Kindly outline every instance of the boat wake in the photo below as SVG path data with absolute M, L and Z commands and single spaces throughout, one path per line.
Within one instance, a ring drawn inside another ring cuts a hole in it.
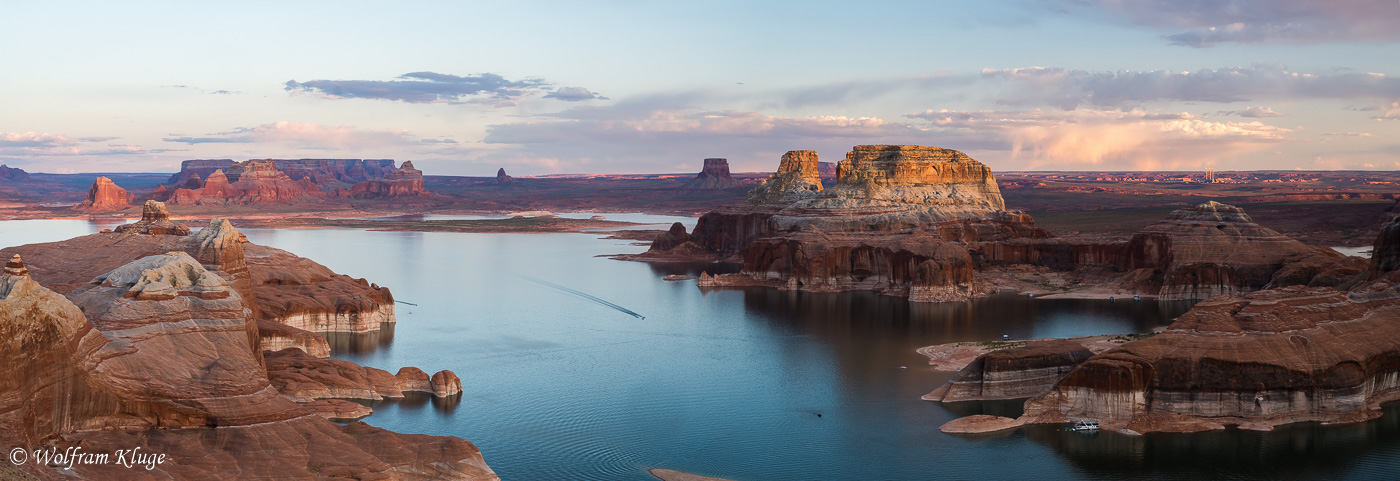
M 570 294 L 616 310 L 640 319 L 645 319 L 645 317 L 635 312 L 613 303 L 593 295 L 564 286 L 532 277 L 524 276 L 518 276 L 524 280 Z

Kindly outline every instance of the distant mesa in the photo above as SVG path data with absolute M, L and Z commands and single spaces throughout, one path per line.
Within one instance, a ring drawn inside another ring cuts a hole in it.
M 830 179 L 834 180 L 838 175 L 838 168 L 836 163 L 830 162 L 817 162 L 817 171 L 820 177 L 824 179 Z
M 502 184 L 513 183 L 517 180 L 506 174 L 505 168 L 499 168 L 497 173 L 493 182 L 497 184 Z
M 437 198 L 424 188 L 422 174 L 408 162 L 396 169 L 392 160 L 332 159 L 259 159 L 237 162 L 227 159 L 184 160 L 181 171 L 143 198 L 179 205 L 296 205 L 319 204 L 345 198 L 364 199 L 397 198 Z
M 85 201 L 73 207 L 78 210 L 91 213 L 119 211 L 130 207 L 131 195 L 124 189 L 118 186 L 108 177 L 98 176 L 89 190 Z
M 702 170 L 692 179 L 683 185 L 684 190 L 716 190 L 733 188 L 743 185 L 731 177 L 728 161 L 724 158 L 705 158 Z
M 28 173 L 22 169 L 9 167 L 8 165 L 0 164 L 0 181 L 9 182 L 21 182 L 29 180 Z

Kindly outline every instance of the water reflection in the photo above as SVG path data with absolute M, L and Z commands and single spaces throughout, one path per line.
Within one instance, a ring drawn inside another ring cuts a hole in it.
M 346 354 L 370 354 L 382 349 L 387 351 L 392 345 L 396 323 L 381 323 L 379 330 L 363 333 L 323 333 L 330 347 L 332 353 L 338 356 Z
M 1318 423 L 1300 423 L 1282 426 L 1269 433 L 1230 429 L 1191 434 L 1155 433 L 1142 436 L 1133 436 L 1104 432 L 1088 435 L 1064 431 L 1060 426 L 1031 426 L 1023 428 L 1029 441 L 1047 446 L 1093 477 L 1107 479 L 1120 479 L 1151 474 L 1168 479 L 1200 479 L 1204 477 L 1239 477 L 1306 480 L 1339 478 L 1338 474 L 1358 465 L 1363 457 L 1372 463 L 1381 460 L 1380 466 L 1370 466 L 1363 477 L 1395 479 L 1380 473 L 1400 474 L 1400 459 L 1395 458 L 1394 442 L 1400 439 L 1400 404 L 1394 403 L 1384 406 L 1385 416 L 1371 422 L 1338 426 L 1323 426 Z M 1383 445 L 1389 453 L 1372 450 Z

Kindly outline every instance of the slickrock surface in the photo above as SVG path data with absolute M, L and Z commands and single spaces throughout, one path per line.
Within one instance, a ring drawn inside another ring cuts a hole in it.
M 262 317 L 295 328 L 313 332 L 367 332 L 380 329 L 381 324 L 395 322 L 393 297 L 389 289 L 357 279 L 335 273 L 322 265 L 280 249 L 246 243 L 243 247 L 247 264 L 252 276 L 253 291 Z
M 116 185 L 110 178 L 98 176 L 89 190 L 85 201 L 75 206 L 75 209 L 87 212 L 107 212 L 120 210 L 130 207 L 131 196 L 126 190 Z
M 1094 355 L 1080 343 L 1067 340 L 1042 340 L 1029 342 L 1024 346 L 992 351 L 979 356 L 971 363 L 962 369 L 949 382 L 923 397 L 924 400 L 942 402 L 1027 398 L 1047 392 L 1062 377 L 1076 366 Z
M 373 414 L 372 408 L 355 402 L 341 399 L 324 399 L 302 404 L 306 408 L 331 421 L 349 421 L 358 420 Z
M 387 174 L 382 178 L 363 181 L 354 185 L 349 192 L 351 196 L 358 199 L 391 198 L 418 197 L 433 196 L 425 189 L 423 174 L 420 170 L 416 169 L 410 161 L 405 161 L 399 168 Z
M 1020 427 L 1023 423 L 1016 419 L 990 415 L 977 414 L 954 419 L 940 426 L 940 432 L 951 434 L 977 434 L 1008 430 Z
M 0 277 L 0 443 L 12 446 L 80 446 L 89 453 L 135 448 L 166 455 L 166 463 L 135 470 L 113 464 L 79 465 L 64 473 L 32 462 L 18 468 L 40 479 L 127 479 L 135 474 L 153 479 L 311 479 L 329 476 L 365 479 L 432 479 L 497 480 L 472 444 L 456 438 L 397 434 L 360 423 L 341 427 L 286 398 L 272 387 L 262 366 L 255 327 L 241 295 L 219 271 L 208 270 L 187 252 L 176 251 L 136 259 L 90 279 L 66 297 L 41 285 L 38 274 L 55 275 L 55 270 L 26 264 L 24 258 L 12 255 Z M 81 237 L 64 246 L 28 250 L 61 255 L 86 242 Z M 144 235 L 135 237 L 169 242 L 179 236 Z M 106 254 L 131 252 L 111 249 Z
M 299 349 L 285 349 L 277 352 L 265 351 L 268 378 L 280 393 L 298 402 L 304 403 L 319 399 L 354 399 L 370 401 L 402 398 L 405 392 L 427 392 L 439 397 L 450 396 L 461 392 L 460 379 L 449 370 L 438 371 L 430 380 L 422 370 L 415 367 L 401 368 L 398 376 L 377 368 L 361 366 L 349 361 L 313 357 Z
M 684 184 L 682 188 L 690 190 L 714 190 L 734 188 L 743 185 L 737 180 L 732 178 L 727 160 L 723 158 L 705 158 L 701 172 L 697 176 Z

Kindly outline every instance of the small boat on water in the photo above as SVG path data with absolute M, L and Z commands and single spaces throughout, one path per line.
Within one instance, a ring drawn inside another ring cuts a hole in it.
M 1078 432 L 1095 432 L 1101 429 L 1098 421 L 1083 420 L 1077 422 L 1073 425 L 1072 430 Z

